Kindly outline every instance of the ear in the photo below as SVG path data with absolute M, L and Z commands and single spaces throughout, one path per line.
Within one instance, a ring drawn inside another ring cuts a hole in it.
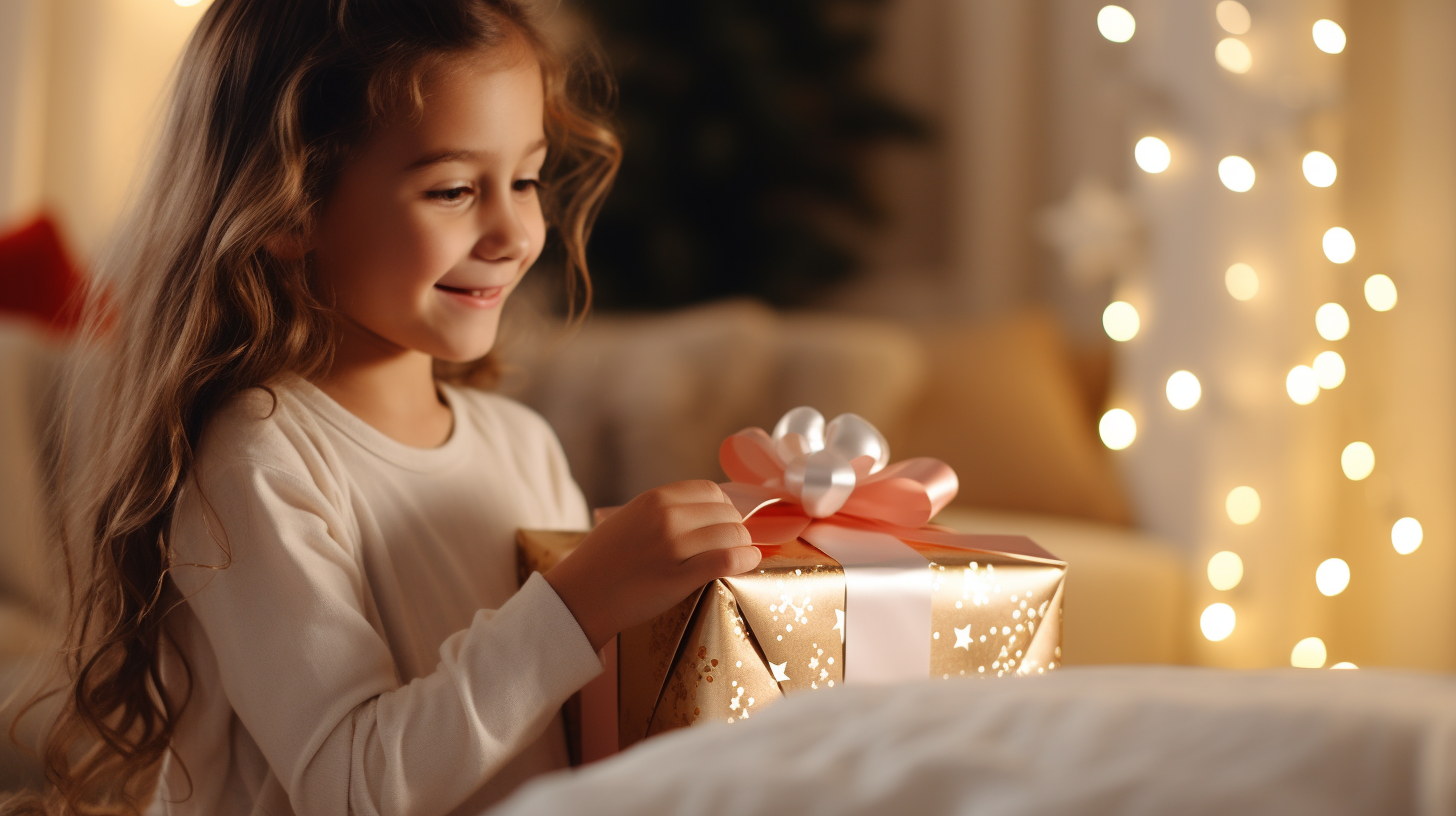
M 264 240 L 264 248 L 272 255 L 280 260 L 292 262 L 302 260 L 311 248 L 305 237 L 297 233 L 277 233 Z

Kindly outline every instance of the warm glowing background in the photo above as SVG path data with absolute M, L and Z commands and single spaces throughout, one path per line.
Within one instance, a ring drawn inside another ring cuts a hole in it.
M 1173 544 L 1197 578 L 1185 622 L 1194 662 L 1228 666 L 1357 664 L 1456 669 L 1456 378 L 1456 6 L 1442 0 L 1253 0 L 1244 2 L 1128 0 L 1121 7 L 1088 0 L 894 0 L 881 4 L 871 81 L 927 124 L 935 138 L 885 145 L 865 159 L 888 218 L 848 239 L 862 273 L 796 305 L 917 321 L 989 321 L 1034 305 L 1050 311 L 1079 360 L 1114 359 L 1108 398 L 1091 419 L 1124 480 L 1138 527 Z M 47 207 L 83 261 L 95 256 L 125 201 L 173 60 L 207 4 L 154 0 L 23 0 L 0 5 L 0 229 Z

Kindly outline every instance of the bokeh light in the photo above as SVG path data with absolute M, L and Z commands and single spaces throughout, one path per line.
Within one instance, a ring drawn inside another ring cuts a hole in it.
M 1402 555 L 1410 554 L 1420 547 L 1423 540 L 1423 528 L 1417 519 L 1410 517 L 1404 517 L 1394 523 L 1391 530 L 1391 541 L 1396 552 Z
M 1325 351 L 1316 356 L 1312 368 L 1315 374 L 1319 387 L 1323 389 L 1332 389 L 1337 387 L 1344 381 L 1346 374 L 1346 368 L 1343 358 L 1335 351 Z
M 1245 263 L 1235 263 L 1228 268 L 1225 275 L 1225 285 L 1231 296 L 1240 301 L 1247 301 L 1255 297 L 1259 289 L 1259 276 L 1251 266 Z
M 1136 422 L 1130 413 L 1123 409 L 1115 408 L 1106 412 L 1102 417 L 1099 423 L 1099 435 L 1104 444 L 1111 450 L 1123 450 L 1132 444 L 1136 437 L 1137 429 Z
M 1215 642 L 1223 641 L 1231 635 L 1236 625 L 1236 614 L 1232 607 L 1225 603 L 1215 603 L 1208 606 L 1203 612 L 1200 619 L 1200 626 L 1205 639 Z
M 1351 662 L 1343 661 L 1330 666 L 1331 670 L 1354 670 L 1359 669 L 1357 665 Z
M 1341 459 L 1341 467 L 1347 478 L 1357 481 L 1367 478 L 1373 470 L 1375 463 L 1375 455 L 1370 445 L 1364 442 L 1358 441 L 1346 446 L 1342 452 Z
M 1336 180 L 1338 173 L 1336 164 L 1331 157 L 1321 151 L 1313 151 L 1306 154 L 1302 163 L 1303 172 L 1307 180 L 1311 185 L 1322 188 L 1330 187 Z
M 1197 405 L 1201 397 L 1201 384 L 1195 375 L 1185 370 L 1180 370 L 1170 376 L 1166 385 L 1166 395 L 1171 405 L 1178 410 L 1187 410 Z
M 1132 14 L 1124 8 L 1114 5 L 1107 5 L 1100 10 L 1097 17 L 1098 30 L 1105 38 L 1113 42 L 1123 43 L 1129 41 L 1134 35 L 1136 28 L 1136 23 Z
M 1336 341 L 1345 337 L 1349 330 L 1349 316 L 1343 307 L 1336 303 L 1326 303 L 1318 308 L 1315 319 L 1317 331 L 1322 338 L 1329 341 Z
M 1291 665 L 1297 668 L 1308 668 L 1315 669 L 1323 667 L 1327 658 L 1327 653 L 1325 645 L 1319 637 L 1309 637 L 1297 642 L 1291 653 Z
M 1318 398 L 1320 390 L 1317 373 L 1309 366 L 1300 365 L 1293 367 L 1286 378 L 1286 390 L 1291 400 L 1300 405 L 1308 405 Z
M 1223 0 L 1216 5 L 1215 13 L 1216 19 L 1221 27 L 1230 34 L 1241 35 L 1247 33 L 1251 27 L 1251 16 L 1246 7 L 1236 0 Z
M 1315 579 L 1318 590 L 1325 596 L 1334 596 L 1339 594 L 1347 588 L 1351 575 L 1348 563 L 1338 558 L 1330 558 L 1322 562 L 1316 569 Z
M 1117 301 L 1108 305 L 1104 311 L 1102 320 L 1104 329 L 1108 336 L 1115 341 L 1124 342 L 1130 340 L 1136 336 L 1140 328 L 1140 317 L 1135 307 L 1124 301 Z
M 201 0 L 173 0 L 177 5 L 183 7 L 189 7 L 194 6 L 201 2 Z
M 1233 73 L 1240 74 L 1246 73 L 1251 69 L 1253 60 L 1252 54 L 1248 46 L 1238 38 L 1231 37 L 1220 40 L 1215 49 L 1215 59 L 1220 66 Z
M 1256 175 L 1253 166 L 1245 159 L 1239 156 L 1228 156 L 1221 160 L 1218 167 L 1220 179 L 1227 188 L 1236 192 L 1246 192 L 1254 186 Z
M 1162 139 L 1151 136 L 1141 138 L 1136 144 L 1134 152 L 1135 160 L 1139 167 L 1146 172 L 1155 174 L 1164 172 L 1171 164 L 1171 152 L 1169 147 Z
M 1224 591 L 1232 589 L 1240 583 L 1243 576 L 1244 569 L 1242 559 L 1236 553 L 1229 551 L 1222 551 L 1213 555 L 1210 559 L 1207 566 L 1207 573 L 1210 584 L 1217 590 Z
M 1376 274 L 1368 278 L 1364 285 L 1364 293 L 1367 303 L 1373 310 L 1381 312 L 1389 311 L 1396 305 L 1398 298 L 1397 289 L 1392 279 L 1383 274 Z
M 1312 37 L 1317 47 L 1322 51 L 1329 54 L 1337 54 L 1342 52 L 1346 45 L 1346 35 L 1342 27 L 1334 21 L 1327 19 L 1322 19 L 1315 22 L 1312 27 Z
M 1338 264 L 1346 263 L 1352 259 L 1356 252 L 1356 244 L 1352 234 L 1346 229 L 1342 227 L 1333 227 L 1326 231 L 1322 240 L 1322 247 L 1327 258 L 1332 262 Z
M 1249 486 L 1238 486 L 1229 492 L 1226 499 L 1226 512 L 1232 522 L 1239 525 L 1246 525 L 1257 519 L 1261 509 L 1261 499 L 1257 491 Z

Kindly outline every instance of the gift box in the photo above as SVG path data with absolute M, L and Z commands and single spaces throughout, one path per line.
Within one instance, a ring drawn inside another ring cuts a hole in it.
M 887 683 L 929 678 L 993 678 L 1042 674 L 1059 666 L 1064 563 L 1023 536 L 962 534 L 928 522 L 956 494 L 955 474 L 939 460 L 920 458 L 891 464 L 883 436 L 861 417 L 845 413 L 827 424 L 814 409 L 802 408 L 787 413 L 771 435 L 755 427 L 731 435 L 720 448 L 720 461 L 730 480 L 720 486 L 742 514 L 763 559 L 754 571 L 713 581 L 659 617 L 622 633 L 603 653 L 607 669 L 566 711 L 574 758 L 589 761 L 658 733 L 704 721 L 735 722 L 749 718 L 784 695 L 834 687 L 841 683 Z M 521 530 L 518 535 L 520 574 L 546 570 L 570 552 L 585 533 Z

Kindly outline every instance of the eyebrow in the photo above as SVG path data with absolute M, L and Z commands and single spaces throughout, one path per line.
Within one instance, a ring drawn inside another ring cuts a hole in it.
M 484 154 L 480 151 L 461 149 L 443 150 L 428 154 L 411 163 L 406 169 L 410 171 L 442 163 L 457 161 L 469 161 L 477 159 Z M 524 155 L 529 156 L 547 147 L 548 143 L 547 138 L 542 138 L 528 147 Z

